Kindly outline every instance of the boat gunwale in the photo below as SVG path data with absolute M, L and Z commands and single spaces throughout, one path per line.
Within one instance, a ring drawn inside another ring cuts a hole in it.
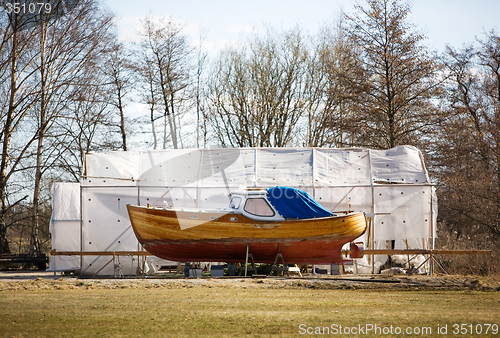
M 259 220 L 255 220 L 240 212 L 236 211 L 232 209 L 212 209 L 208 210 L 200 209 L 190 209 L 167 207 L 152 207 L 128 204 L 127 203 L 127 208 L 131 207 L 140 210 L 149 211 L 147 210 L 156 211 L 164 211 L 186 213 L 214 214 L 231 215 L 240 215 L 247 218 L 253 222 L 269 223 L 286 222 L 294 221 L 297 222 L 318 220 L 318 221 L 341 218 L 345 217 L 356 216 L 360 214 L 366 215 L 365 211 L 341 212 L 331 216 L 308 218 L 303 219 L 299 218 L 287 218 L 279 219 Z M 216 222 L 219 220 L 210 220 Z

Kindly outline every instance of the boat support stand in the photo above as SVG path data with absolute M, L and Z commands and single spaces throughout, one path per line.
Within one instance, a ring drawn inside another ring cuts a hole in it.
M 280 243 L 279 245 L 278 252 L 274 261 L 273 265 L 271 266 L 271 270 L 269 276 L 272 276 L 274 271 L 275 272 L 277 277 L 278 273 L 279 272 L 281 271 L 289 277 L 289 275 L 288 266 L 287 266 L 283 257 L 280 251 L 281 245 Z M 282 266 L 279 266 L 278 259 L 281 259 L 281 262 Z
M 257 274 L 257 269 L 255 266 L 255 264 L 253 256 L 250 250 L 250 244 L 247 244 L 246 256 L 245 267 L 245 271 L 244 275 L 245 277 L 247 276 L 249 272 Z M 249 268 L 248 266 L 249 260 L 250 258 L 251 263 L 251 267 Z M 241 269 L 239 275 L 243 274 L 242 273 Z

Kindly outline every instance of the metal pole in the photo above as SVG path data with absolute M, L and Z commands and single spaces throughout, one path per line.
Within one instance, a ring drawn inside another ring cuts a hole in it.
M 80 182 L 80 252 L 83 252 L 83 204 L 83 189 L 82 184 L 83 180 L 81 177 Z M 83 257 L 84 256 L 80 255 L 80 274 L 82 274 L 83 270 Z
M 370 173 L 369 178 L 370 176 L 371 195 L 372 205 L 372 212 L 374 216 L 370 218 L 369 224 L 370 230 L 370 234 L 369 234 L 371 238 L 367 239 L 370 240 L 370 249 L 374 251 L 374 239 L 375 211 L 375 202 L 374 183 L 371 162 L 371 153 L 369 149 L 368 150 L 368 164 Z M 374 258 L 375 257 L 371 257 L 372 273 L 373 274 L 375 273 Z
M 199 208 L 200 192 L 199 182 L 200 180 L 203 162 L 206 149 L 199 149 L 199 151 L 201 151 L 199 166 L 198 171 L 198 175 L 196 185 L 196 207 Z
M 433 202 L 433 186 L 429 189 L 431 190 L 430 199 L 431 199 L 430 204 L 430 213 L 431 217 L 430 224 L 431 225 L 430 232 L 431 230 L 430 237 L 430 243 L 431 250 L 434 250 L 434 223 Z M 434 259 L 432 254 L 432 252 L 430 256 L 431 258 L 429 262 L 429 270 L 431 277 L 434 273 Z
M 257 166 L 257 158 L 258 148 L 254 148 L 254 180 L 254 187 L 257 187 L 257 173 L 258 175 Z
M 316 199 L 316 195 L 315 194 L 316 190 L 315 181 L 315 148 L 311 148 L 312 152 L 312 182 L 313 198 Z

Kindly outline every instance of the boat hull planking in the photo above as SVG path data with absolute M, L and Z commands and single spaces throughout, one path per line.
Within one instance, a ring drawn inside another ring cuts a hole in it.
M 151 208 L 127 205 L 127 207 L 134 231 L 139 241 L 149 253 L 162 258 L 175 261 L 245 262 L 247 245 L 256 262 L 273 263 L 278 252 L 282 254 L 288 264 L 330 264 L 342 261 L 341 252 L 342 246 L 361 236 L 366 231 L 366 221 L 364 213 L 359 213 L 305 220 L 289 220 L 273 222 L 255 221 L 236 213 L 193 212 L 159 208 Z

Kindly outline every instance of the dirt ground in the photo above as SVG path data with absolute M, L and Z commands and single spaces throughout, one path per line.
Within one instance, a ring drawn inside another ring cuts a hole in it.
M 192 278 L 152 277 L 120 278 L 79 278 L 72 276 L 55 275 L 51 273 L 42 272 L 0 271 L 0 290 L 72 289 L 76 288 L 99 289 L 130 288 L 179 288 L 197 286 L 212 288 L 268 289 L 279 288 L 342 289 L 419 290 L 471 290 L 500 292 L 500 277 L 464 276 L 450 275 L 432 276 L 352 276 L 346 275 L 339 277 L 327 276 L 283 277 L 210 277 Z

